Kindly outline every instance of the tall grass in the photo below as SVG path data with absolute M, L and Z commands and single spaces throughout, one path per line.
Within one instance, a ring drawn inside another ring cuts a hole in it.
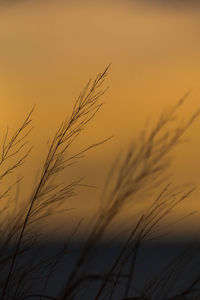
M 170 183 L 166 182 L 166 173 L 171 163 L 170 153 L 182 140 L 183 135 L 199 115 L 200 111 L 195 112 L 189 119 L 182 123 L 178 122 L 177 115 L 178 110 L 184 103 L 189 94 L 183 97 L 170 109 L 163 112 L 155 125 L 150 130 L 146 128 L 142 131 L 139 137 L 132 141 L 124 156 L 115 161 L 108 175 L 100 201 L 100 207 L 83 247 L 78 256 L 76 262 L 64 279 L 61 293 L 57 297 L 47 294 L 48 286 L 51 276 L 56 270 L 60 261 L 65 257 L 70 256 L 69 245 L 81 226 L 81 222 L 77 223 L 60 251 L 47 257 L 39 256 L 43 250 L 39 243 L 40 233 L 34 229 L 38 221 L 56 214 L 64 213 L 70 209 L 63 209 L 63 203 L 72 196 L 76 195 L 76 191 L 79 186 L 86 186 L 80 177 L 70 183 L 62 184 L 56 183 L 56 176 L 84 157 L 85 153 L 91 149 L 101 145 L 110 139 L 109 137 L 74 154 L 70 155 L 70 147 L 94 117 L 102 105 L 101 99 L 107 89 L 102 87 L 110 66 L 108 67 L 94 79 L 89 81 L 75 102 L 71 113 L 60 125 L 51 142 L 36 185 L 33 189 L 30 196 L 19 209 L 16 209 L 16 198 L 12 196 L 12 192 L 23 178 L 19 179 L 1 193 L 0 198 L 4 199 L 1 210 L 1 225 L 0 294 L 2 300 L 17 299 L 55 299 L 59 300 L 72 299 L 87 299 L 80 295 L 80 291 L 93 287 L 92 299 L 152 299 L 171 299 L 194 299 L 200 295 L 199 290 L 200 272 L 182 288 L 180 293 L 176 294 L 176 284 L 184 271 L 198 252 L 199 248 L 189 247 L 181 253 L 157 275 L 149 279 L 142 291 L 138 291 L 135 281 L 137 275 L 136 266 L 141 246 L 145 241 L 158 238 L 158 233 L 165 234 L 161 230 L 162 221 L 181 203 L 187 199 L 195 189 L 195 185 L 184 189 L 175 187 Z M 154 201 L 150 203 L 146 210 L 133 220 L 129 236 L 114 260 L 104 272 L 90 271 L 90 264 L 97 257 L 98 247 L 114 221 L 127 204 L 135 206 L 150 193 L 155 195 Z M 27 139 L 32 129 L 32 117 L 34 110 L 34 106 L 22 124 L 12 136 L 7 129 L 2 145 L 0 164 L 1 171 L 0 176 L 1 182 L 5 182 L 10 174 L 16 171 L 28 159 L 32 148 L 28 144 Z M 157 195 L 157 189 L 160 185 L 160 193 Z M 11 214 L 13 208 L 15 213 Z

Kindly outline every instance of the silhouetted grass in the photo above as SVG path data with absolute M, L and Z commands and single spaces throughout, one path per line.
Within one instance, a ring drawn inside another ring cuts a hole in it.
M 70 245 L 82 222 L 77 223 L 60 251 L 54 254 L 42 255 L 44 249 L 38 242 L 41 234 L 35 230 L 35 226 L 39 220 L 57 214 L 66 212 L 62 207 L 65 201 L 76 194 L 76 189 L 80 186 L 86 186 L 80 177 L 70 183 L 63 184 L 55 183 L 56 176 L 82 158 L 87 151 L 106 142 L 110 137 L 70 156 L 68 151 L 73 142 L 80 135 L 87 125 L 94 117 L 103 104 L 99 101 L 107 89 L 101 89 L 108 72 L 109 66 L 93 80 L 89 81 L 74 104 L 71 114 L 62 123 L 52 139 L 37 183 L 29 198 L 18 210 L 15 205 L 16 198 L 10 196 L 10 192 L 16 187 L 23 178 L 19 179 L 1 193 L 0 198 L 4 199 L 1 210 L 1 223 L 0 294 L 2 300 L 49 299 L 57 300 L 74 299 L 122 299 L 160 300 L 199 299 L 199 290 L 200 272 L 188 279 L 186 284 L 177 293 L 177 285 L 195 257 L 198 257 L 199 245 L 190 246 L 177 256 L 155 276 L 149 279 L 140 292 L 134 282 L 137 275 L 136 266 L 141 246 L 147 241 L 154 239 L 159 239 L 159 234 L 163 237 L 162 221 L 181 203 L 193 193 L 196 187 L 192 186 L 184 189 L 175 187 L 170 183 L 166 183 L 166 173 L 171 163 L 170 153 L 176 145 L 182 142 L 183 135 L 199 115 L 200 111 L 195 112 L 189 119 L 184 122 L 179 123 L 177 119 L 177 112 L 184 103 L 188 93 L 170 109 L 162 113 L 156 124 L 150 129 L 145 127 L 139 137 L 132 141 L 124 156 L 115 161 L 108 175 L 100 201 L 101 206 L 90 229 L 85 242 L 77 257 L 75 264 L 70 268 L 66 265 L 67 272 L 63 282 L 62 290 L 57 298 L 47 294 L 49 282 L 63 258 L 71 256 Z M 113 222 L 127 204 L 137 205 L 137 201 L 142 201 L 150 192 L 155 195 L 154 200 L 143 213 L 133 220 L 129 237 L 124 243 L 119 252 L 104 272 L 91 271 L 90 266 L 98 255 L 98 247 Z M 32 128 L 32 115 L 34 111 L 34 106 L 20 127 L 10 138 L 8 129 L 3 140 L 0 162 L 1 173 L 0 178 L 2 183 L 25 162 L 31 151 L 27 139 Z M 92 289 L 91 296 L 84 296 L 84 289 Z M 15 209 L 15 214 L 10 214 L 11 209 Z M 157 189 L 160 185 L 160 192 L 157 196 Z M 194 213 L 190 212 L 186 217 Z

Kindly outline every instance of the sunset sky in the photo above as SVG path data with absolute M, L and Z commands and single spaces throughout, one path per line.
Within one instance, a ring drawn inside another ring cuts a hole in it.
M 24 172 L 25 180 L 21 187 L 22 198 L 26 198 L 35 179 L 36 174 L 40 169 L 47 150 L 46 141 L 51 138 L 62 120 L 69 114 L 77 97 L 89 78 L 93 78 L 110 63 L 112 63 L 105 85 L 110 87 L 102 99 L 105 104 L 80 138 L 74 147 L 84 148 L 114 134 L 113 139 L 95 150 L 91 150 L 79 164 L 63 174 L 63 178 L 80 177 L 85 176 L 85 183 L 98 186 L 96 190 L 80 190 L 78 196 L 70 200 L 67 205 L 75 208 L 67 217 L 69 222 L 81 216 L 90 217 L 98 207 L 99 199 L 105 179 L 114 159 L 142 129 L 147 119 L 154 121 L 164 109 L 175 103 L 192 87 L 192 93 L 180 111 L 180 119 L 186 119 L 200 107 L 200 10 L 197 1 L 168 1 L 168 6 L 163 1 L 150 1 L 118 0 L 112 1 L 44 0 L 14 1 L 1 1 L 0 8 L 0 96 L 1 102 L 0 117 L 0 135 L 2 139 L 8 124 L 12 132 L 21 122 L 33 105 L 36 104 L 33 123 L 35 127 L 29 139 L 34 146 L 30 161 L 17 173 Z M 175 184 L 195 183 L 200 187 L 200 117 L 186 133 L 185 137 L 189 139 L 188 143 L 179 146 L 173 153 L 175 158 L 170 170 L 171 180 Z M 177 215 L 193 210 L 200 209 L 200 188 L 177 211 Z M 187 228 L 188 232 L 197 227 L 199 216 L 192 220 L 188 220 L 179 230 Z M 120 223 L 135 214 L 135 205 L 123 212 Z M 58 225 L 62 222 L 60 217 L 55 219 Z M 145 199 L 140 208 L 149 202 Z M 50 223 L 47 230 L 52 228 Z

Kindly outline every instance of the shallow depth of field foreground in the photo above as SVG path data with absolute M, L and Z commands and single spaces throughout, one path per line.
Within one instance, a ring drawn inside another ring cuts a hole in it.
M 29 187 L 25 200 L 23 196 L 23 166 L 28 164 L 34 149 L 31 144 L 31 137 L 34 121 L 34 113 L 40 107 L 32 107 L 18 128 L 11 132 L 8 126 L 1 142 L 0 175 L 2 186 L 0 197 L 2 201 L 1 210 L 1 218 L 0 299 L 5 300 L 46 299 L 60 300 L 69 299 L 112 299 L 121 300 L 130 299 L 151 300 L 200 299 L 200 291 L 199 230 L 189 239 L 172 239 L 174 228 L 179 224 L 196 217 L 197 212 L 192 209 L 178 218 L 173 215 L 180 206 L 184 205 L 196 191 L 200 182 L 176 185 L 172 181 L 171 166 L 175 158 L 172 153 L 178 148 L 180 152 L 185 143 L 185 137 L 190 127 L 199 120 L 200 111 L 195 111 L 187 120 L 178 113 L 188 100 L 190 93 L 186 94 L 172 106 L 164 109 L 154 122 L 147 122 L 136 137 L 130 136 L 129 146 L 124 148 L 121 154 L 113 152 L 113 159 L 99 198 L 98 192 L 94 201 L 96 208 L 92 216 L 85 220 L 85 216 L 69 222 L 70 215 L 73 211 L 71 199 L 86 193 L 95 188 L 86 181 L 77 167 L 77 176 L 71 176 L 71 169 L 95 151 L 103 151 L 107 143 L 113 143 L 108 127 L 105 138 L 83 148 L 73 147 L 91 124 L 95 124 L 95 118 L 102 109 L 103 100 L 107 92 L 107 77 L 113 75 L 109 64 L 95 79 L 88 81 L 71 108 L 71 112 L 67 112 L 64 120 L 55 126 L 55 130 L 47 141 L 46 150 L 34 181 Z M 125 222 L 119 221 L 120 214 L 131 209 L 132 217 Z M 61 215 L 63 219 L 62 228 L 57 228 L 55 221 Z M 55 240 L 55 232 L 65 232 L 64 238 Z M 45 228 L 51 220 L 52 236 Z M 84 236 L 79 234 L 84 226 Z M 34 172 L 29 168 L 30 175 Z

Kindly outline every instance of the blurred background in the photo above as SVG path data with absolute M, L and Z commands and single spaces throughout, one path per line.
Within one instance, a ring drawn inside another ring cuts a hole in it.
M 60 180 L 70 180 L 76 178 L 85 177 L 84 182 L 96 186 L 96 189 L 80 189 L 76 197 L 70 199 L 66 204 L 72 211 L 65 215 L 53 218 L 43 227 L 46 233 L 55 232 L 51 237 L 57 239 L 64 235 L 83 216 L 84 222 L 79 234 L 82 236 L 86 233 L 90 218 L 99 207 L 100 196 L 109 170 L 115 157 L 128 146 L 130 141 L 142 130 L 147 119 L 155 121 L 163 110 L 173 105 L 192 87 L 192 92 L 180 112 L 180 119 L 188 119 L 200 106 L 200 8 L 197 1 L 178 1 L 142 0 L 88 1 L 68 0 L 46 1 L 42 0 L 16 1 L 1 1 L 0 9 L 0 136 L 2 141 L 8 124 L 11 133 L 19 126 L 33 105 L 36 104 L 33 123 L 34 129 L 29 138 L 34 147 L 29 160 L 14 176 L 26 175 L 20 187 L 20 201 L 25 201 L 30 193 L 36 177 L 42 166 L 47 150 L 47 140 L 52 137 L 62 120 L 70 114 L 74 102 L 89 78 L 93 78 L 110 63 L 112 63 L 105 85 L 110 87 L 102 99 L 105 104 L 101 110 L 72 148 L 71 152 L 82 149 L 111 135 L 115 137 L 105 144 L 87 153 L 80 163 L 65 171 Z M 198 119 L 187 132 L 185 136 L 190 141 L 177 147 L 173 153 L 174 159 L 170 171 L 170 181 L 175 184 L 200 183 L 200 163 L 199 156 L 200 150 L 199 133 L 200 119 Z M 125 209 L 113 225 L 110 233 L 112 237 L 117 228 L 128 224 L 140 210 L 145 208 L 149 202 L 148 197 Z M 198 188 L 176 211 L 171 218 L 177 218 L 192 210 L 200 209 L 200 191 Z M 173 237 L 185 237 L 200 228 L 199 215 L 176 226 Z

